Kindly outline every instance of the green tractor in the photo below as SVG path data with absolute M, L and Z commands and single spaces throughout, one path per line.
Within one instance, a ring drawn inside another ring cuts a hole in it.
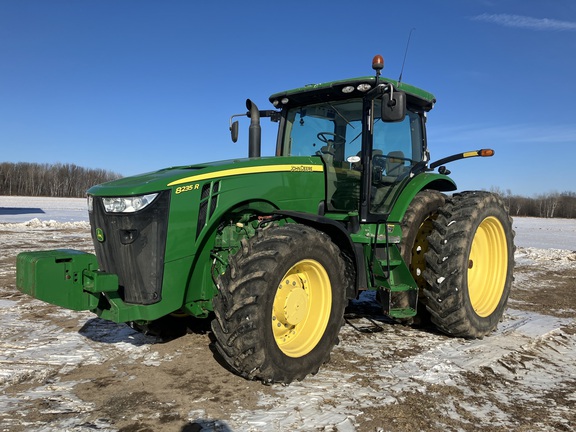
M 365 290 L 376 291 L 384 314 L 402 322 L 424 317 L 444 333 L 465 338 L 481 338 L 494 330 L 502 317 L 511 288 L 514 246 L 511 220 L 500 197 L 482 190 L 445 195 L 457 188 L 444 164 L 463 158 L 493 155 L 492 149 L 465 152 L 431 163 L 426 138 L 426 115 L 436 102 L 433 95 L 410 85 L 381 77 L 382 56 L 373 59 L 374 75 L 314 85 L 273 94 L 269 100 L 276 109 L 261 111 L 248 99 L 246 116 L 250 118 L 249 158 L 175 167 L 94 186 L 88 192 L 89 217 L 96 255 L 72 250 L 35 251 L 17 256 L 17 288 L 40 300 L 74 310 L 90 310 L 103 319 L 128 323 L 137 329 L 167 332 L 189 319 L 210 319 L 215 352 L 237 375 L 266 382 L 289 383 L 315 373 L 328 359 L 338 337 L 348 302 Z M 260 157 L 261 118 L 267 117 L 279 124 L 275 157 Z M 232 140 L 238 139 L 238 121 L 231 123 Z

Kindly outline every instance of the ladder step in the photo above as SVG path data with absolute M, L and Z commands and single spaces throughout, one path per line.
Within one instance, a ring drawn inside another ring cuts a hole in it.
M 417 288 L 415 288 L 409 285 L 405 284 L 397 284 L 387 288 L 383 288 L 387 291 L 394 292 L 403 292 L 413 290 L 417 291 Z
M 380 301 L 381 299 L 383 313 L 393 318 L 401 319 L 415 316 L 417 312 L 418 294 L 418 288 L 405 284 L 397 284 L 386 288 L 382 287 L 380 290 Z
M 404 263 L 404 261 L 399 259 L 390 259 L 389 264 L 390 268 L 392 269 Z M 379 262 L 380 266 L 384 269 L 387 267 L 386 262 L 385 260 L 379 260 Z
M 415 309 L 409 308 L 398 308 L 394 309 L 391 309 L 387 315 L 393 318 L 400 319 L 408 318 L 416 316 L 417 312 Z

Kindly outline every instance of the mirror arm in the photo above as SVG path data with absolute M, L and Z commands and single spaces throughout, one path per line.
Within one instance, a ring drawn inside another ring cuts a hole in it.
M 245 113 L 241 114 L 235 114 L 230 117 L 229 122 L 229 129 L 231 132 L 232 128 L 233 118 L 237 117 L 248 116 L 249 116 L 249 113 Z

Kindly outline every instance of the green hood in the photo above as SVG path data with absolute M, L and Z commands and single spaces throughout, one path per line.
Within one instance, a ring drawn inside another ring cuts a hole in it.
M 135 196 L 164 190 L 194 182 L 223 177 L 228 177 L 261 172 L 272 172 L 305 170 L 310 171 L 323 171 L 323 166 L 320 158 L 308 157 L 265 157 L 260 158 L 227 160 L 193 165 L 167 168 L 153 172 L 132 176 L 94 186 L 88 190 L 88 194 L 98 196 Z

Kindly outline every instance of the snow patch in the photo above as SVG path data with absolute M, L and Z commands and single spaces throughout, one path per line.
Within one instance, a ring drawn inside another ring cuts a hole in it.
M 532 247 L 540 249 L 555 249 L 570 250 L 574 251 L 576 248 L 576 219 L 551 219 L 524 217 L 518 217 L 513 219 L 513 228 L 516 232 L 515 242 L 517 246 L 526 247 Z
M 88 221 L 65 222 L 59 222 L 55 220 L 42 220 L 35 218 L 25 222 L 13 223 L 4 223 L 0 225 L 0 229 L 22 230 L 35 229 L 55 229 L 59 230 L 64 229 L 90 229 L 90 225 Z
M 515 256 L 516 261 L 520 263 L 528 264 L 528 265 L 540 262 L 550 262 L 554 265 L 569 265 L 576 262 L 576 251 L 571 250 L 553 249 L 543 249 L 528 247 L 526 248 L 518 247 Z

